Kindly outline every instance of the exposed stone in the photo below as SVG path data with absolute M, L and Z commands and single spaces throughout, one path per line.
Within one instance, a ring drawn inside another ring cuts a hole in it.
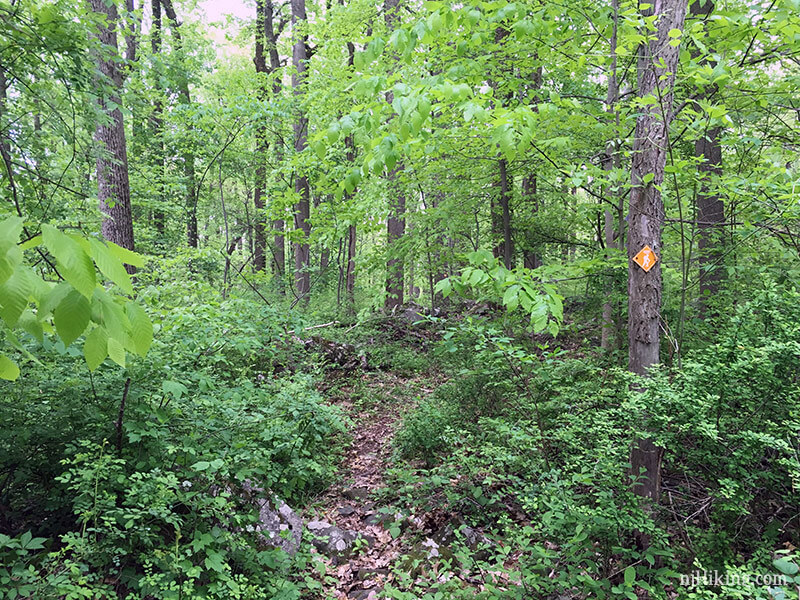
M 259 513 L 259 522 L 255 525 L 255 529 L 260 535 L 261 540 L 265 545 L 282 549 L 291 555 L 295 554 L 299 549 L 302 537 L 303 521 L 283 500 L 246 480 L 242 483 L 243 497 L 257 508 Z
M 380 590 L 372 589 L 362 589 L 358 590 L 354 590 L 348 593 L 347 598 L 350 600 L 370 600 L 377 599 L 380 592 Z
M 473 557 L 477 560 L 485 560 L 490 555 L 489 551 L 484 547 L 493 545 L 491 540 L 475 529 L 464 524 L 460 518 L 456 517 L 449 520 L 437 531 L 431 536 L 430 540 L 435 543 L 440 554 L 442 553 L 444 548 L 448 548 L 454 544 L 458 538 L 457 533 L 460 531 L 464 539 L 465 545 L 473 552 Z
M 316 547 L 318 551 L 332 558 L 336 564 L 341 560 L 345 560 L 350 557 L 354 545 L 357 539 L 364 539 L 368 545 L 374 544 L 375 539 L 371 536 L 360 534 L 354 531 L 341 529 L 324 521 L 313 521 L 307 524 L 307 529 L 313 534 L 312 544 Z
M 356 501 L 366 500 L 369 495 L 369 489 L 366 487 L 352 487 L 354 488 L 345 489 L 343 493 L 345 497 L 351 500 Z
M 360 580 L 364 580 L 369 579 L 373 577 L 380 576 L 386 576 L 390 573 L 388 568 L 359 568 L 356 574 L 356 579 Z
M 342 516 L 349 516 L 355 513 L 356 511 L 355 507 L 349 506 L 343 506 L 338 508 L 338 514 Z

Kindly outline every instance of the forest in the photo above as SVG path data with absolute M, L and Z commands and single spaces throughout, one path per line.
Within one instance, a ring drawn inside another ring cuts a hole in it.
M 255 600 L 496 600 L 788 600 L 800 597 L 800 0 L 472 0 L 0 0 L 0 599 Z

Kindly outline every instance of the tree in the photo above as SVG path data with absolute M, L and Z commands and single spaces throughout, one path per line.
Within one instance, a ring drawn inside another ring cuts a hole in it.
M 293 43 L 293 64 L 292 85 L 295 100 L 297 104 L 294 125 L 294 149 L 299 155 L 306 147 L 308 130 L 308 118 L 300 104 L 304 93 L 305 74 L 307 69 L 307 33 L 305 29 L 307 24 L 305 0 L 291 0 L 291 15 Z M 295 174 L 295 192 L 298 198 L 295 208 L 295 229 L 301 231 L 302 239 L 294 243 L 295 261 L 295 289 L 297 296 L 307 302 L 310 289 L 310 248 L 308 238 L 311 230 L 310 217 L 310 188 L 307 174 L 304 171 L 304 167 L 300 166 Z
M 717 294 L 725 272 L 719 263 L 724 253 L 724 238 L 725 212 L 723 202 L 716 190 L 717 183 L 722 174 L 722 150 L 720 142 L 721 129 L 719 125 L 711 125 L 705 127 L 701 134 L 695 141 L 695 156 L 698 161 L 697 167 L 699 188 L 696 193 L 696 209 L 698 232 L 698 242 L 700 281 L 700 312 L 704 313 L 709 298 Z M 693 17 L 708 19 L 714 11 L 714 0 L 697 0 L 691 4 L 690 12 Z M 696 101 L 711 100 L 718 91 L 717 85 L 712 83 L 699 88 Z M 705 56 L 701 62 L 714 68 L 717 62 Z M 696 49 L 693 54 L 699 54 Z
M 387 311 L 391 311 L 404 304 L 404 277 L 403 258 L 397 255 L 397 243 L 405 233 L 406 224 L 405 220 L 406 198 L 402 184 L 398 179 L 398 175 L 402 170 L 402 164 L 396 164 L 389 170 L 388 179 L 388 196 L 389 212 L 387 220 L 387 252 L 389 256 L 386 265 L 386 297 L 384 306 Z M 384 0 L 384 19 L 388 31 L 392 31 L 399 21 L 399 8 L 400 0 Z M 394 99 L 394 93 L 390 91 L 386 95 L 386 101 L 390 106 Z
M 606 257 L 609 258 L 614 250 L 622 248 L 623 233 L 622 204 L 618 193 L 607 182 L 606 187 L 606 196 L 603 200 L 606 204 L 603 213 L 603 235 Z M 617 69 L 617 53 L 619 10 L 618 0 L 612 0 L 612 33 L 609 41 L 610 67 L 606 100 L 606 108 L 610 115 L 614 117 L 615 126 L 615 133 L 619 125 L 619 117 L 617 106 L 619 94 L 619 85 Z M 613 298 L 614 286 L 612 281 L 606 283 L 606 299 L 603 304 L 602 315 L 601 348 L 605 350 L 610 350 L 612 346 L 612 340 L 617 329 L 614 316 L 615 308 Z M 602 166 L 605 172 L 610 172 L 619 166 L 620 158 L 615 134 L 615 139 L 606 143 L 605 151 L 602 157 Z M 615 207 L 618 215 L 616 231 L 614 224 L 614 214 L 611 209 Z
M 256 271 L 263 271 L 266 267 L 266 256 L 265 205 L 263 197 L 265 192 L 266 178 L 266 165 L 268 145 L 267 138 L 267 129 L 263 119 L 257 128 L 256 139 L 256 154 L 255 185 L 253 198 L 255 210 L 255 223 L 253 237 L 253 266 Z M 254 63 L 258 79 L 259 97 L 262 102 L 268 98 L 268 87 L 266 79 L 269 73 L 265 52 L 265 42 L 271 34 L 267 30 L 267 12 L 271 12 L 271 4 L 264 0 L 257 0 L 256 5 L 255 47 Z
M 99 25 L 95 36 L 100 45 L 96 52 L 97 66 L 101 79 L 98 83 L 98 106 L 105 117 L 96 124 L 95 139 L 100 146 L 96 161 L 96 169 L 100 209 L 103 215 L 102 234 L 105 239 L 130 250 L 134 250 L 134 239 L 126 141 L 120 94 L 123 82 L 123 77 L 118 51 L 116 30 L 119 17 L 116 4 L 98 0 L 89 0 L 92 11 L 103 15 L 105 19 Z
M 156 229 L 162 237 L 165 232 L 165 216 L 163 208 L 164 198 L 164 175 L 165 149 L 163 128 L 164 124 L 163 114 L 164 110 L 161 86 L 161 70 L 157 68 L 154 74 L 155 88 L 155 99 L 151 119 L 152 137 L 154 141 L 153 164 L 156 175 L 157 196 L 157 206 L 153 213 Z M 150 33 L 151 37 L 151 50 L 153 58 L 157 61 L 162 48 L 162 19 L 161 0 L 151 0 L 151 7 L 152 21 Z
M 185 190 L 185 198 L 186 226 L 187 242 L 190 247 L 197 248 L 198 243 L 197 207 L 199 191 L 196 180 L 195 169 L 195 154 L 192 146 L 194 142 L 191 138 L 183 141 L 182 150 L 183 174 Z M 183 51 L 183 40 L 180 30 L 180 25 L 171 0 L 161 0 L 165 12 L 170 23 L 171 34 L 174 40 L 175 48 L 179 53 Z M 177 84 L 180 100 L 185 109 L 192 105 L 187 68 L 180 72 Z
M 631 164 L 631 185 L 628 221 L 628 314 L 629 370 L 639 375 L 646 375 L 649 368 L 659 362 L 661 304 L 662 300 L 662 277 L 660 261 L 647 271 L 634 262 L 634 257 L 648 245 L 656 257 L 662 254 L 662 229 L 664 222 L 664 208 L 661 192 L 667 155 L 675 77 L 679 54 L 675 33 L 682 30 L 687 8 L 685 0 L 656 0 L 650 7 L 642 11 L 644 18 L 655 16 L 655 29 L 639 47 L 637 62 L 637 93 L 646 103 L 637 119 Z M 644 475 L 644 481 L 634 484 L 634 491 L 647 498 L 657 501 L 659 494 L 662 451 L 649 437 L 635 440 L 631 453 L 632 476 Z

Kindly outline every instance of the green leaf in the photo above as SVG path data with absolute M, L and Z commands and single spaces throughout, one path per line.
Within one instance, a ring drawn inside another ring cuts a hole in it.
M 625 584 L 630 586 L 634 583 L 636 576 L 636 572 L 634 566 L 630 566 L 625 569 L 624 574 L 624 580 Z
M 61 282 L 51 288 L 42 301 L 39 308 L 38 315 L 39 319 L 43 319 L 53 312 L 63 299 L 67 295 L 74 289 L 67 282 Z
M 674 38 L 679 38 L 682 36 L 682 32 L 680 29 L 674 28 L 670 30 L 669 29 L 668 36 L 671 38 L 676 39 Z
M 393 170 L 397 162 L 397 155 L 393 152 L 389 152 L 385 158 L 385 165 L 389 171 Z
M 43 340 L 43 330 L 41 322 L 37 318 L 30 310 L 26 310 L 21 316 L 17 324 L 25 331 L 35 338 L 41 343 Z
M 16 245 L 23 227 L 23 219 L 16 216 L 12 216 L 0 222 L 0 254 L 4 254 L 10 248 Z
M 84 332 L 89 322 L 91 315 L 91 309 L 88 300 L 76 290 L 73 290 L 63 298 L 54 311 L 54 321 L 58 335 L 67 347 Z
M 509 311 L 515 310 L 518 305 L 519 301 L 518 297 L 519 289 L 519 285 L 512 285 L 504 293 L 502 301 Z
M 451 294 L 452 290 L 452 286 L 451 282 L 449 278 L 445 278 L 437 282 L 433 290 L 437 293 L 441 293 L 443 297 L 447 298 Z
M 91 254 L 97 266 L 103 275 L 122 289 L 127 294 L 133 294 L 133 289 L 130 277 L 120 259 L 108 249 L 108 247 L 98 240 L 92 239 L 90 242 Z
M 22 253 L 16 245 L 4 252 L 0 251 L 0 283 L 3 283 L 12 276 L 17 266 L 22 261 Z
M 42 242 L 42 236 L 38 235 L 23 243 L 18 246 L 21 250 L 27 250 L 39 246 Z
M 91 259 L 77 242 L 54 227 L 49 225 L 43 225 L 42 228 L 44 244 L 48 250 L 58 261 L 59 271 L 66 281 L 86 297 L 90 299 L 96 286 L 96 272 Z
M 785 558 L 781 558 L 774 561 L 773 562 L 774 567 L 786 575 L 793 576 L 800 571 L 800 567 L 795 563 Z
M 207 556 L 204 561 L 204 565 L 209 569 L 219 572 L 223 572 L 225 567 L 224 558 L 222 554 L 218 552 L 212 551 L 208 551 Z
M 117 339 L 109 337 L 107 342 L 108 356 L 120 366 L 124 368 L 126 365 L 126 353 L 123 344 Z
M 93 371 L 100 366 L 108 355 L 108 335 L 104 328 L 100 327 L 96 327 L 86 336 L 84 344 L 84 356 L 87 364 L 90 371 Z
M 169 394 L 173 396 L 176 400 L 180 399 L 185 393 L 188 393 L 188 388 L 184 385 L 179 382 L 168 380 L 163 382 L 162 383 L 162 390 L 164 394 Z
M 3 379 L 13 381 L 17 379 L 20 373 L 18 366 L 13 361 L 3 354 L 0 354 L 0 379 Z
M 25 268 L 18 268 L 14 272 L 0 287 L 0 316 L 9 327 L 13 327 L 16 323 L 28 304 L 28 299 L 32 291 L 33 287 L 31 280 L 32 274 Z
M 132 251 L 122 247 L 112 242 L 108 241 L 105 243 L 111 253 L 124 263 L 139 268 L 144 267 L 144 260 L 142 256 Z
M 126 310 L 128 318 L 131 324 L 131 337 L 136 350 L 136 353 L 143 357 L 147 354 L 153 339 L 153 326 L 147 314 L 140 306 L 133 302 L 129 302 L 126 306 Z
M 98 288 L 95 293 L 95 300 L 99 305 L 102 322 L 106 329 L 110 338 L 113 338 L 120 342 L 124 347 L 129 344 L 130 339 L 128 333 L 130 326 L 130 322 L 122 307 L 102 288 Z M 131 343 L 132 349 L 136 348 Z M 109 353 L 111 356 L 111 351 L 109 348 Z

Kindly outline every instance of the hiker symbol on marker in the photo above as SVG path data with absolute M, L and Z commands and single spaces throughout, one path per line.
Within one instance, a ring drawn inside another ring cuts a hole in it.
M 648 245 L 647 245 L 632 259 L 647 273 L 656 263 L 659 259 L 658 257 Z

